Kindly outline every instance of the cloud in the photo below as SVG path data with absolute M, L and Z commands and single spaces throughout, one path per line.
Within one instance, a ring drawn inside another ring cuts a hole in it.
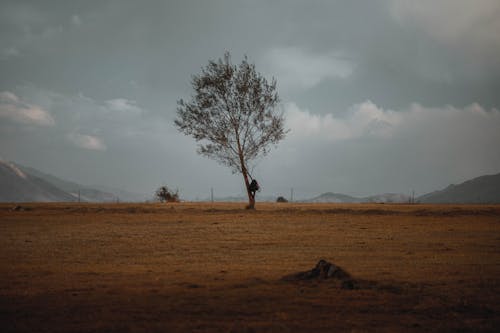
M 81 19 L 79 15 L 72 15 L 71 18 L 71 23 L 72 25 L 77 27 L 82 25 L 82 23 Z
M 290 134 L 260 166 L 271 184 L 285 184 L 296 189 L 298 195 L 310 196 L 321 192 L 332 191 L 357 195 L 367 195 L 386 192 L 406 192 L 412 189 L 421 194 L 444 187 L 451 183 L 461 182 L 480 175 L 498 173 L 500 169 L 500 152 L 497 147 L 500 140 L 500 111 L 494 108 L 486 109 L 477 102 L 464 107 L 450 106 L 430 107 L 415 103 L 396 110 L 385 109 L 368 100 L 351 106 L 345 113 L 316 114 L 291 103 L 285 105 L 285 115 Z
M 98 137 L 94 136 L 76 133 L 69 133 L 68 136 L 69 140 L 77 146 L 84 149 L 101 151 L 105 151 L 107 148 L 105 144 Z
M 391 16 L 403 26 L 412 26 L 424 32 L 443 45 L 452 49 L 452 56 L 463 55 L 477 67 L 470 71 L 477 71 L 486 65 L 500 66 L 500 33 L 500 2 L 496 0 L 478 0 L 474 1 L 464 0 L 422 0 L 418 1 L 406 0 L 391 0 L 389 7 Z
M 4 59 L 4 60 L 9 58 L 16 57 L 20 56 L 21 54 L 18 48 L 17 48 L 13 46 L 2 49 L 0 52 L 0 59 Z
M 44 89 L 31 85 L 17 87 L 16 93 L 5 91 L 0 93 L 0 117 L 7 117 L 15 123 L 45 125 L 55 125 L 53 114 L 57 121 L 57 126 L 52 126 L 50 134 L 46 133 L 44 138 L 30 138 L 47 147 L 53 147 L 68 141 L 77 146 L 84 149 L 102 151 L 107 150 L 111 147 L 122 147 L 133 140 L 150 136 L 152 127 L 157 128 L 159 119 L 153 117 L 133 100 L 125 98 L 110 99 L 102 102 L 79 93 L 75 95 L 70 95 Z M 37 103 L 28 104 L 19 96 L 23 96 Z M 28 135 L 38 135 L 34 132 L 23 133 L 27 141 Z M 44 110 L 51 110 L 50 114 Z
M 18 97 L 14 94 L 10 92 L 6 91 L 2 92 L 0 92 L 0 101 L 10 103 L 19 103 L 20 101 Z
M 291 136 L 298 138 L 305 138 L 309 137 L 324 138 L 332 140 L 348 139 L 351 135 L 350 130 L 342 120 L 335 118 L 332 114 L 320 115 L 313 114 L 308 110 L 301 110 L 295 103 L 289 103 L 285 106 L 286 112 L 286 125 L 291 131 Z
M 0 117 L 2 117 L 18 123 L 42 126 L 51 126 L 55 125 L 54 119 L 49 112 L 39 106 L 27 103 L 22 100 L 15 94 L 7 91 L 0 92 Z
M 344 115 L 336 116 L 330 113 L 323 115 L 313 114 L 308 110 L 301 110 L 295 103 L 289 103 L 285 107 L 287 125 L 291 130 L 290 137 L 296 140 L 307 140 L 332 142 L 345 141 L 363 138 L 384 140 L 389 139 L 397 140 L 406 136 L 412 136 L 422 142 L 437 145 L 444 142 L 452 147 L 456 147 L 458 142 L 463 142 L 465 146 L 458 146 L 463 149 L 467 144 L 481 141 L 495 143 L 500 142 L 500 111 L 496 109 L 487 110 L 477 103 L 462 108 L 458 108 L 450 105 L 441 107 L 426 107 L 415 103 L 404 109 L 398 111 L 382 109 L 369 100 L 359 104 L 353 105 Z
M 418 26 L 442 41 L 452 43 L 464 38 L 468 37 L 471 32 L 485 41 L 489 40 L 499 42 L 498 32 L 500 27 L 500 18 L 498 15 L 500 8 L 500 3 L 496 0 L 477 0 L 473 1 L 465 0 L 423 0 L 419 1 L 405 0 L 392 0 L 390 6 L 390 11 L 393 17 L 402 23 L 409 21 Z
M 126 98 L 119 98 L 100 101 L 89 97 L 81 93 L 75 94 L 63 94 L 50 90 L 42 89 L 33 85 L 18 86 L 16 92 L 5 92 L 1 93 L 0 107 L 4 110 L 9 105 L 9 113 L 5 112 L 5 116 L 9 116 L 18 122 L 33 122 L 37 112 L 46 112 L 43 110 L 50 110 L 50 115 L 47 111 L 44 118 L 39 114 L 38 124 L 54 124 L 53 118 L 57 119 L 57 126 L 51 135 L 53 139 L 56 134 L 66 138 L 67 133 L 80 133 L 96 135 L 108 142 L 115 140 L 119 140 L 125 136 L 138 135 L 148 132 L 150 127 L 157 122 L 153 115 L 145 110 L 134 101 Z M 30 110 L 34 114 L 27 118 L 26 112 L 14 114 L 11 105 Z M 30 104 L 26 103 L 19 96 L 24 96 L 35 103 Z
M 391 135 L 393 128 L 403 121 L 403 117 L 401 113 L 389 110 L 384 110 L 368 100 L 362 103 L 354 105 L 348 110 L 346 115 L 342 116 L 336 116 L 332 114 L 319 115 L 313 114 L 308 110 L 301 110 L 295 103 L 290 103 L 285 106 L 287 125 L 291 130 L 291 136 L 298 138 L 313 138 L 331 141 L 347 140 L 362 137 L 386 137 Z
M 321 54 L 315 54 L 297 47 L 278 47 L 268 50 L 264 57 L 264 64 L 273 75 L 279 78 L 279 84 L 287 87 L 308 89 L 317 85 L 322 81 L 329 79 L 344 79 L 350 77 L 355 67 L 350 59 L 337 52 L 332 52 Z
M 124 98 L 116 98 L 118 99 L 107 100 L 104 104 L 108 107 L 107 108 L 113 111 L 130 112 L 142 112 L 142 110 L 137 106 L 135 101 L 126 99 Z

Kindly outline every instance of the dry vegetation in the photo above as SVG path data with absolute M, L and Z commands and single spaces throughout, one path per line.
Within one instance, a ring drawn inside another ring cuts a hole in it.
M 0 324 L 3 332 L 78 332 L 101 331 L 130 332 L 310 332 L 398 331 L 402 332 L 455 331 L 499 331 L 500 324 L 500 206 L 259 204 L 256 212 L 243 210 L 243 204 L 184 204 L 30 204 L 18 211 L 12 211 L 13 204 L 0 204 Z M 342 289 L 336 281 L 282 281 L 283 276 L 312 268 L 321 257 L 339 265 L 353 275 L 359 282 L 355 290 Z

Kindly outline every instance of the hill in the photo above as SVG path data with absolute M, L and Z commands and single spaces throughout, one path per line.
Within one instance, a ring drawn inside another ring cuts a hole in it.
M 0 202 L 72 202 L 77 201 L 77 198 L 69 193 L 64 191 L 47 181 L 39 177 L 34 176 L 24 172 L 13 163 L 0 160 Z
M 61 179 L 55 176 L 45 173 L 33 168 L 24 166 L 17 164 L 17 167 L 25 173 L 41 179 L 70 194 L 76 198 L 80 197 L 80 201 L 87 202 L 112 202 L 117 200 L 117 196 L 112 193 L 103 191 L 89 187 L 73 182 Z
M 79 200 L 85 202 L 142 202 L 149 198 L 145 195 L 99 185 L 93 186 L 85 186 L 74 182 L 68 181 L 30 167 L 23 166 L 15 163 L 0 160 L 0 202 L 73 202 Z M 450 185 L 444 189 L 426 194 L 416 198 L 416 202 L 427 203 L 500 203 L 500 172 L 499 174 L 482 176 L 464 182 L 458 185 Z M 406 194 L 392 193 L 381 194 L 365 197 L 356 197 L 338 193 L 328 192 L 306 200 L 296 200 L 297 202 L 322 203 L 404 203 L 409 202 L 409 198 Z M 247 200 L 246 196 L 215 198 L 215 201 L 236 202 L 243 202 Z M 274 202 L 278 196 L 258 195 L 257 199 L 261 202 Z
M 304 200 L 304 202 L 319 203 L 403 203 L 408 202 L 409 198 L 407 195 L 396 193 L 389 193 L 381 194 L 365 197 L 360 198 L 338 193 L 327 192 L 308 200 Z
M 111 202 L 115 201 L 132 202 L 141 202 L 146 200 L 147 196 L 142 194 L 131 192 L 116 188 L 99 185 L 86 186 L 73 182 L 61 179 L 52 175 L 45 173 L 33 168 L 24 166 L 17 164 L 18 167 L 26 173 L 30 174 L 45 180 L 59 188 L 76 196 L 80 193 L 81 199 L 82 201 L 95 202 Z
M 87 186 L 65 180 L 33 168 L 10 162 L 0 160 L 0 202 L 73 202 L 79 200 L 83 202 L 113 202 L 117 201 L 134 202 L 140 202 L 146 199 L 145 195 L 130 192 L 119 189 L 109 188 L 102 186 Z
M 458 185 L 450 185 L 444 189 L 426 194 L 417 198 L 418 201 L 424 203 L 500 203 L 500 172 L 499 174 L 482 176 L 466 181 Z
M 304 202 L 319 203 L 351 203 L 360 202 L 360 199 L 358 198 L 343 194 L 330 192 L 328 192 L 307 200 L 304 200 Z

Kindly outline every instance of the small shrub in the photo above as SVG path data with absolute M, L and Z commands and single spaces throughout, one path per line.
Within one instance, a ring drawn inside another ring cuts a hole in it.
M 172 191 L 174 190 L 170 190 L 167 186 L 162 186 L 157 189 L 155 193 L 155 197 L 158 201 L 163 202 L 180 202 L 178 190 Z
M 276 202 L 281 203 L 287 203 L 288 201 L 287 199 L 282 196 L 279 196 L 276 201 Z

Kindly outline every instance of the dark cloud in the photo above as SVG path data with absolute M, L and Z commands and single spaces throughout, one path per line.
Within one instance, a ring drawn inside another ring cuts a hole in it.
M 150 191 L 162 181 L 179 187 L 189 197 L 207 197 L 211 186 L 222 195 L 244 192 L 239 178 L 215 163 L 195 155 L 196 143 L 176 132 L 172 125 L 177 100 L 190 96 L 189 78 L 210 60 L 221 56 L 225 50 L 230 50 L 236 63 L 246 54 L 264 74 L 277 77 L 280 92 L 293 132 L 277 149 L 256 165 L 254 171 L 268 193 L 287 193 L 292 185 L 307 195 L 332 190 L 354 194 L 407 190 L 428 191 L 448 183 L 500 170 L 500 159 L 496 151 L 500 84 L 500 7 L 496 0 L 466 1 L 396 1 L 388 0 L 339 2 L 331 1 L 157 1 L 3 1 L 0 5 L 0 90 L 2 94 L 0 134 L 0 152 L 2 156 L 73 180 Z

